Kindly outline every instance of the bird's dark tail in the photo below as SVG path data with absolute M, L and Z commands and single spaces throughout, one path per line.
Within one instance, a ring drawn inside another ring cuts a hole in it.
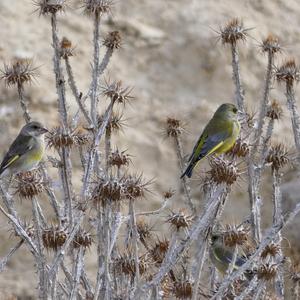
M 188 166 L 181 176 L 180 178 L 182 179 L 184 176 L 188 176 L 186 177 L 191 178 L 193 170 L 193 169 L 195 165 L 193 162 L 190 162 Z

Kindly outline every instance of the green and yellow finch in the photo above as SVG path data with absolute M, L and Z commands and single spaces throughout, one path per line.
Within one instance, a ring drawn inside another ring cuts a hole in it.
M 45 148 L 44 135 L 48 130 L 42 126 L 39 122 L 30 122 L 23 127 L 18 135 L 10 147 L 3 160 L 0 166 L 0 177 L 10 175 L 15 175 L 22 172 L 28 171 L 36 167 L 41 160 L 43 156 Z
M 209 251 L 210 260 L 220 273 L 224 275 L 226 272 L 233 259 L 234 255 L 235 247 L 226 246 L 223 240 L 223 236 L 220 234 L 214 234 L 211 238 L 211 245 Z M 243 255 L 238 254 L 236 258 L 233 270 L 236 270 L 244 264 L 247 260 L 246 256 L 241 256 Z M 251 279 L 253 272 L 249 270 L 245 272 L 245 277 L 246 275 L 247 279 Z
M 204 129 L 203 132 L 194 147 L 193 151 L 188 160 L 189 164 L 184 172 L 181 176 L 182 179 L 186 174 L 189 178 L 192 176 L 192 172 L 197 163 L 204 158 L 212 154 L 216 154 L 218 155 L 226 152 L 230 150 L 239 136 L 240 129 L 240 125 L 238 119 L 238 110 L 234 104 L 226 103 L 220 106 Z

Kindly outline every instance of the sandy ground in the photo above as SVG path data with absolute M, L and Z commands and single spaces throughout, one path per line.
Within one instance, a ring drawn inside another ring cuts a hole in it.
M 300 49 L 300 2 L 295 0 L 284 1 L 262 0 L 243 1 L 235 0 L 192 1 L 182 0 L 125 0 L 116 2 L 112 18 L 104 20 L 101 30 L 103 35 L 112 30 L 120 30 L 124 38 L 123 48 L 114 55 L 105 77 L 123 81 L 127 85 L 133 86 L 136 99 L 124 112 L 128 127 L 113 138 L 113 144 L 128 151 L 133 157 L 135 169 L 144 173 L 147 178 L 156 178 L 152 188 L 153 192 L 140 206 L 144 209 L 158 208 L 161 198 L 161 193 L 171 187 L 180 191 L 177 160 L 172 144 L 163 137 L 163 124 L 166 117 L 170 115 L 182 119 L 186 124 L 188 134 L 183 137 L 184 152 L 188 153 L 208 119 L 220 103 L 233 101 L 233 86 L 231 78 L 230 51 L 219 43 L 216 31 L 231 17 L 238 17 L 244 20 L 245 27 L 250 28 L 248 41 L 241 45 L 240 55 L 242 78 L 246 92 L 245 99 L 250 110 L 255 111 L 262 96 L 263 80 L 266 67 L 266 58 L 259 49 L 260 41 L 270 32 L 279 36 L 284 52 L 276 59 L 276 64 L 281 63 L 286 56 L 297 55 Z M 0 0 L 0 61 L 7 62 L 16 57 L 33 57 L 34 63 L 38 67 L 36 80 L 26 88 L 26 95 L 29 100 L 30 110 L 35 119 L 43 121 L 49 127 L 57 125 L 56 98 L 52 69 L 52 55 L 50 25 L 49 17 L 38 16 L 32 2 L 28 0 Z M 92 42 L 92 22 L 88 17 L 83 15 L 80 1 L 69 1 L 69 6 L 64 13 L 59 16 L 59 35 L 68 37 L 76 47 L 76 56 L 71 59 L 80 90 L 86 92 L 90 81 Z M 0 299 L 6 299 L 4 295 L 14 293 L 22 299 L 30 299 L 37 294 L 33 283 L 33 261 L 24 246 L 10 261 L 5 272 L 0 274 Z M 5 87 L 4 83 L 0 81 L 0 131 L 1 135 L 0 152 L 4 153 L 23 123 L 15 89 Z M 235 204 L 226 208 L 226 219 L 238 221 L 248 214 L 248 204 L 245 197 L 246 184 L 242 181 L 235 187 L 230 200 Z M 293 142 L 291 135 L 288 111 L 284 109 L 285 116 L 276 126 L 276 136 L 292 146 Z M 0 258 L 17 242 L 7 234 L 8 227 L 6 220 L 0 217 L 2 243 L 0 249 Z M 265 190 L 266 197 L 263 207 L 264 223 L 269 223 L 271 200 L 269 194 L 271 186 Z M 283 89 L 274 82 L 274 87 L 270 96 L 284 103 Z M 30 220 L 30 203 L 22 202 L 19 210 Z M 68 103 L 70 111 L 76 111 L 76 104 L 68 90 Z M 195 191 L 195 201 L 201 201 L 197 193 L 199 181 L 193 180 L 192 185 Z M 92 270 L 96 259 L 92 254 L 87 263 Z M 290 175 L 283 180 L 293 182 L 295 175 Z M 176 208 L 180 207 L 181 195 L 176 198 Z M 297 188 L 291 198 L 297 194 Z M 103 106 L 108 103 L 103 99 Z

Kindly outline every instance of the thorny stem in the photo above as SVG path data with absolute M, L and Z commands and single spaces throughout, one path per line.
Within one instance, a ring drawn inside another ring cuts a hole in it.
M 242 300 L 246 297 L 256 288 L 257 288 L 258 284 L 257 276 L 254 276 L 251 280 L 247 287 L 245 288 L 239 296 L 234 299 L 238 300 Z
M 107 127 L 105 133 L 105 157 L 106 169 L 107 174 L 109 170 L 109 157 L 111 153 L 111 128 L 109 127 Z
M 245 113 L 244 100 L 244 91 L 242 87 L 240 72 L 239 59 L 238 49 L 236 43 L 231 44 L 232 59 L 233 79 L 235 86 L 235 99 L 239 110 L 243 115 L 243 117 Z
M 98 87 L 99 69 L 99 65 L 100 43 L 100 38 L 99 31 L 100 21 L 100 17 L 99 12 L 96 12 L 94 18 L 94 28 L 93 37 L 94 53 L 93 57 L 94 62 L 93 66 L 92 81 L 91 103 L 91 118 L 94 124 L 95 125 L 96 125 L 97 119 L 97 93 Z
M 78 286 L 82 272 L 84 266 L 84 262 L 83 262 L 85 251 L 83 247 L 81 247 L 78 249 L 77 256 L 75 262 L 76 262 L 74 275 L 73 280 L 73 284 L 71 294 L 69 299 L 71 300 L 76 299 L 76 295 L 78 288 Z
M 109 48 L 107 48 L 107 50 L 99 67 L 99 74 L 98 76 L 102 74 L 103 74 L 103 73 L 107 67 L 111 58 L 113 53 L 113 49 Z
M 11 249 L 7 255 L 0 260 L 0 273 L 3 272 L 4 269 L 9 260 L 16 251 L 23 245 L 24 241 L 25 240 L 21 240 L 16 244 L 17 245 L 12 248 Z
M 182 181 L 185 197 L 188 205 L 190 209 L 193 214 L 196 214 L 196 209 L 192 201 L 190 193 L 190 188 L 187 184 L 186 178 L 185 175 L 182 179 Z M 181 173 L 184 171 L 183 155 L 182 146 L 179 137 L 176 135 L 174 138 L 176 151 Z
M 29 123 L 31 120 L 28 109 L 24 94 L 24 88 L 22 83 L 18 82 L 17 86 L 19 97 L 21 107 L 23 111 L 23 115 L 26 122 L 27 123 Z
M 298 152 L 298 161 L 300 161 L 300 118 L 296 105 L 295 94 L 294 90 L 293 85 L 292 85 L 288 83 L 286 85 L 286 92 L 287 106 L 290 112 L 292 124 L 294 135 L 295 144 Z

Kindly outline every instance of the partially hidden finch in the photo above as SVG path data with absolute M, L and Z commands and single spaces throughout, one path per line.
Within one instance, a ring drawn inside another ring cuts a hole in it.
M 194 147 L 191 155 L 188 160 L 188 165 L 186 169 L 181 176 L 182 179 L 185 175 L 190 178 L 192 175 L 193 170 L 199 161 L 208 156 L 214 154 L 219 155 L 228 151 L 232 148 L 238 137 L 240 132 L 240 124 L 238 120 L 238 109 L 234 104 L 226 103 L 220 106 L 216 111 L 211 119 L 204 129 L 200 137 Z
M 44 134 L 49 131 L 40 123 L 35 121 L 27 124 L 22 128 L 19 134 L 11 145 L 8 151 L 4 157 L 2 162 L 0 166 L 0 177 L 10 175 L 15 175 L 19 173 L 28 171 L 36 167 L 39 163 L 43 157 L 44 151 L 45 149 Z

